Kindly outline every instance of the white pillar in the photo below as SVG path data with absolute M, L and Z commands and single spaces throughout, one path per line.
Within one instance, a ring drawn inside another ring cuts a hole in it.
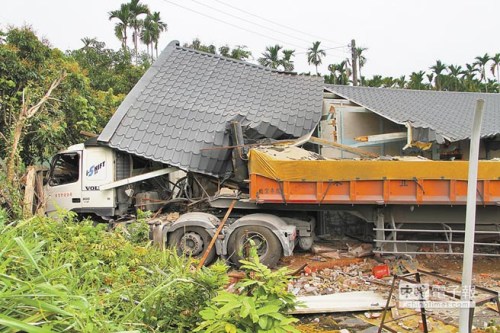
M 476 214 L 476 200 L 477 183 L 478 161 L 481 131 L 481 127 L 483 115 L 484 100 L 478 98 L 475 112 L 471 138 L 470 141 L 470 150 L 468 176 L 466 218 L 464 248 L 463 262 L 461 298 L 462 303 L 466 303 L 470 306 L 460 308 L 459 327 L 459 333 L 469 333 L 470 312 L 472 296 L 471 288 L 472 284 L 472 276 Z

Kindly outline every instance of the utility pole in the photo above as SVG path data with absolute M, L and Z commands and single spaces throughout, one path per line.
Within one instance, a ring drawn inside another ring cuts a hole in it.
M 357 54 L 355 41 L 354 38 L 351 42 L 352 63 L 353 82 L 353 86 L 357 86 L 358 84 L 358 64 L 357 66 L 358 60 L 358 56 Z

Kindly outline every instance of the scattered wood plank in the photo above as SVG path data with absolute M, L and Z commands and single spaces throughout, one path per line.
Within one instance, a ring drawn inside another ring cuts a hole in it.
M 357 291 L 353 292 L 339 293 L 334 294 L 313 296 L 298 296 L 297 300 L 303 303 L 304 307 L 298 308 L 289 313 L 294 314 L 313 314 L 326 313 L 347 312 L 362 311 L 381 310 L 385 307 L 386 300 L 382 295 L 373 291 Z

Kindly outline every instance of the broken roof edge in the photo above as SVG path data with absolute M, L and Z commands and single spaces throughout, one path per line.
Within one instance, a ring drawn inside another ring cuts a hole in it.
M 408 120 L 404 121 L 399 121 L 387 116 L 381 112 L 372 108 L 367 107 L 367 106 L 353 98 L 347 97 L 347 96 L 336 91 L 332 88 L 325 86 L 324 89 L 345 99 L 351 101 L 356 104 L 363 107 L 372 112 L 376 114 L 397 124 L 405 126 L 410 126 L 416 129 L 420 128 L 423 129 L 429 129 L 433 131 L 438 135 L 439 135 L 445 139 L 450 142 L 454 142 L 459 141 L 465 138 L 452 138 L 444 134 L 439 132 L 434 128 L 423 121 L 419 120 L 422 123 L 428 126 L 413 126 L 412 121 Z M 361 87 L 364 88 L 371 88 L 369 87 Z
M 159 68 L 170 55 L 179 45 L 178 41 L 174 40 L 167 45 L 160 55 L 127 95 L 118 108 L 97 139 L 100 142 L 109 142 L 123 118 L 126 114 L 131 106 L 138 97 L 145 86 L 153 77 L 157 73 Z

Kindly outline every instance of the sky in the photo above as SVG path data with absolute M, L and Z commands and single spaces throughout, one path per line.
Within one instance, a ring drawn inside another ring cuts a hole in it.
M 462 65 L 473 62 L 476 56 L 500 53 L 500 0 L 321 0 L 313 1 L 293 0 L 141 0 L 153 11 L 159 11 L 164 22 L 168 23 L 168 32 L 161 37 L 159 48 L 163 49 L 171 40 L 178 40 L 182 44 L 198 38 L 205 44 L 237 46 L 245 45 L 252 51 L 255 62 L 269 45 L 279 44 L 288 49 L 296 49 L 295 68 L 297 72 L 315 72 L 314 67 L 307 64 L 306 50 L 312 46 L 313 41 L 320 41 L 327 54 L 320 69 L 320 73 L 327 74 L 327 64 L 337 63 L 350 57 L 349 43 L 354 38 L 357 46 L 368 48 L 363 53 L 368 60 L 361 74 L 368 77 L 376 74 L 397 77 L 421 70 L 427 71 L 438 59 L 447 64 Z M 9 25 L 20 26 L 26 24 L 31 25 L 38 35 L 47 39 L 52 46 L 64 50 L 81 48 L 83 37 L 95 37 L 111 48 L 118 49 L 121 44 L 114 35 L 115 22 L 109 20 L 109 12 L 119 8 L 122 0 L 0 0 L 0 29 L 6 29 Z

